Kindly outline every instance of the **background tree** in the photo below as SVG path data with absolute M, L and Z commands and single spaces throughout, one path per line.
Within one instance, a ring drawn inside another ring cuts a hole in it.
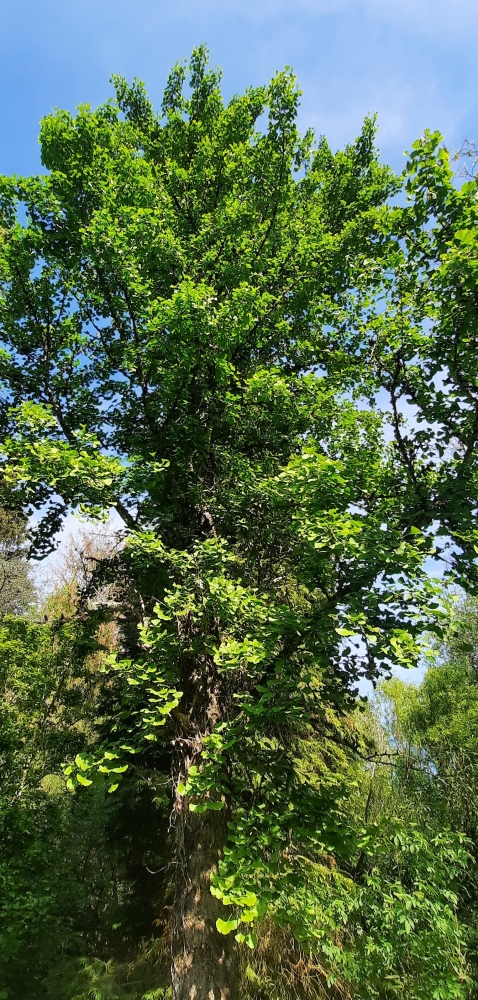
M 364 848 L 360 832 L 343 818 L 348 782 L 339 768 L 302 765 L 308 747 L 334 739 L 333 715 L 354 707 L 357 680 L 418 661 L 422 634 L 440 628 L 440 603 L 425 566 L 437 527 L 450 542 L 450 574 L 475 581 L 477 407 L 474 294 L 476 198 L 473 182 L 456 191 L 439 137 L 426 135 L 412 150 L 406 183 L 411 203 L 404 208 L 387 207 L 401 183 L 378 161 L 371 120 L 355 144 L 336 154 L 296 130 L 297 90 L 289 72 L 223 106 L 218 77 L 199 48 L 190 61 L 190 94 L 185 94 L 186 67 L 175 66 L 166 87 L 161 118 L 155 114 L 141 84 L 116 79 L 116 102 L 45 118 L 41 138 L 45 177 L 2 179 L 2 373 L 5 384 L 3 492 L 12 505 L 47 510 L 34 538 L 38 554 L 45 551 L 69 504 L 95 517 L 114 505 L 125 522 L 125 549 L 100 570 L 134 596 L 121 620 L 119 648 L 110 661 L 112 698 L 100 748 L 77 755 L 69 785 L 118 787 L 130 764 L 171 776 L 171 858 L 175 872 L 172 983 L 175 997 L 235 997 L 239 980 L 237 943 L 255 946 L 254 924 L 267 914 L 316 949 L 328 948 L 328 976 L 333 980 L 357 947 L 341 948 L 339 928 L 353 921 L 349 874 Z M 396 976 L 412 995 L 458 996 L 463 987 L 447 916 L 432 948 L 425 906 L 415 948 L 398 951 Z M 453 843 L 436 843 L 438 881 L 429 898 L 446 909 L 442 877 L 447 865 L 464 863 Z M 384 969 L 393 970 L 394 953 L 389 945 L 370 962 L 367 983 L 383 993 Z M 375 935 L 383 900 L 371 881 L 363 905 Z M 412 849 L 417 884 L 434 851 L 426 841 Z M 404 398 L 416 407 L 417 423 L 406 429 L 402 416 Z M 316 872 L 329 855 L 338 859 L 321 882 Z M 390 401 L 385 414 L 375 408 L 379 392 Z
M 390 763 L 395 758 L 390 781 L 384 779 L 392 794 L 395 810 L 406 811 L 419 827 L 437 831 L 449 828 L 464 834 L 468 839 L 471 861 L 458 895 L 460 917 L 466 930 L 466 951 L 472 978 L 469 996 L 477 996 L 477 865 L 478 819 L 476 804 L 476 790 L 478 758 L 477 731 L 478 692 L 476 683 L 477 623 L 476 599 L 469 598 L 450 605 L 450 619 L 438 662 L 429 668 L 422 682 L 417 688 L 394 679 L 381 687 L 379 703 L 393 747 L 389 744 L 383 758 Z
M 0 838 L 2 846 L 0 869 L 0 996 L 35 1000 L 40 995 L 56 1000 L 100 996 L 137 998 L 165 979 L 165 935 L 153 941 L 154 920 L 167 925 L 168 886 L 165 877 L 164 838 L 158 837 L 158 827 L 166 832 L 168 802 L 160 786 L 156 787 L 147 772 L 134 771 L 114 798 L 100 784 L 88 797 L 72 796 L 67 789 L 61 765 L 82 750 L 94 751 L 101 743 L 102 718 L 109 695 L 101 669 L 116 640 L 116 626 L 111 619 L 112 589 L 100 592 L 104 607 L 98 614 L 98 588 L 91 583 L 97 560 L 115 551 L 115 540 L 99 532 L 82 533 L 80 553 L 77 549 L 79 539 L 67 546 L 55 570 L 57 585 L 36 611 L 40 621 L 14 615 L 4 616 L 0 630 L 2 681 L 0 704 Z
M 36 597 L 32 571 L 27 560 L 28 549 L 27 540 L 27 527 L 25 520 L 12 511 L 0 508 L 0 617 L 11 614 L 21 614 L 33 609 Z

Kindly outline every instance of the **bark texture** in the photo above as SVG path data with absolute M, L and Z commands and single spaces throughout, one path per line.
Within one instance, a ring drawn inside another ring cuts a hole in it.
M 210 893 L 210 879 L 217 866 L 226 837 L 226 810 L 211 811 L 201 815 L 190 813 L 187 800 L 183 799 L 177 822 L 178 848 L 178 881 L 176 893 L 172 964 L 172 980 L 174 1000 L 239 1000 L 239 964 L 234 933 L 222 936 L 216 929 L 216 918 L 229 919 L 232 912 Z

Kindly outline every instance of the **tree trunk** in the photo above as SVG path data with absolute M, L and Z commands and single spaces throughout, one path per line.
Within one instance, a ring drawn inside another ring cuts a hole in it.
M 239 1000 L 239 964 L 234 932 L 226 936 L 216 930 L 216 918 L 229 919 L 232 912 L 210 893 L 210 879 L 217 866 L 226 838 L 226 809 L 198 814 L 189 812 L 187 797 L 183 797 L 177 821 L 178 848 L 177 855 L 177 878 L 174 920 L 172 963 L 172 980 L 174 1000 Z

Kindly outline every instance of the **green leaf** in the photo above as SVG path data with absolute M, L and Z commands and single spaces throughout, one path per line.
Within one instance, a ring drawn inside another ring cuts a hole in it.
M 232 919 L 225 921 L 220 918 L 216 919 L 216 927 L 219 932 L 224 935 L 228 935 L 230 933 L 234 930 L 236 930 L 239 925 L 239 920 L 235 919 Z
M 81 785 L 86 787 L 91 785 L 92 781 L 91 780 L 86 778 L 83 774 L 79 773 L 77 773 L 76 778 L 77 782 Z
M 90 765 L 87 759 L 85 759 L 82 755 L 78 754 L 75 758 L 75 764 L 80 770 L 85 771 L 89 769 Z
M 258 941 L 258 936 L 254 933 L 250 932 L 245 935 L 245 942 L 250 949 L 252 950 L 256 948 Z

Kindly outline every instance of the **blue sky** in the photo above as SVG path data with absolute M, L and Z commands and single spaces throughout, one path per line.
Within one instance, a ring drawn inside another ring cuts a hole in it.
M 426 127 L 442 131 L 451 149 L 456 149 L 466 137 L 478 139 L 478 93 L 475 64 L 478 45 L 478 0 L 229 0 L 42 0 L 2 0 L 0 51 L 0 172 L 31 173 L 40 167 L 37 139 L 39 118 L 57 105 L 73 110 L 78 103 L 99 104 L 112 92 L 108 82 L 113 71 L 144 79 L 154 102 L 159 104 L 168 69 L 200 42 L 208 43 L 212 61 L 224 69 L 224 93 L 229 96 L 252 84 L 265 83 L 275 71 L 287 64 L 295 68 L 303 93 L 300 123 L 326 135 L 334 148 L 354 138 L 366 112 L 379 112 L 379 145 L 383 155 L 396 169 L 401 167 L 404 152 Z

